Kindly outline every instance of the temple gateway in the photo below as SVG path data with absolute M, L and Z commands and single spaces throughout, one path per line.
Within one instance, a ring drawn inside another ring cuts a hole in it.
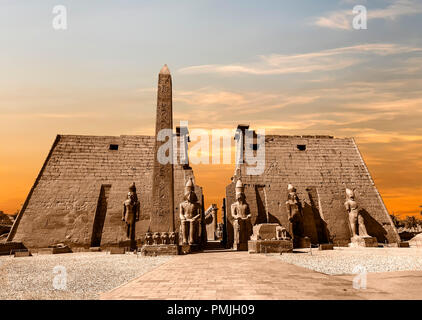
M 157 159 L 158 149 L 166 142 L 155 139 L 161 129 L 173 129 L 172 100 L 172 78 L 166 64 L 159 73 L 157 101 L 156 136 L 99 136 L 57 135 L 48 155 L 7 238 L 7 242 L 18 243 L 32 250 L 63 245 L 74 251 L 119 248 L 123 250 L 139 250 L 145 255 L 184 254 L 209 248 L 225 248 L 255 252 L 282 252 L 313 245 L 360 246 L 376 246 L 380 243 L 400 243 L 399 236 L 353 138 L 336 138 L 329 136 L 291 136 L 271 135 L 265 137 L 265 171 L 259 175 L 249 175 L 245 163 L 237 164 L 232 180 L 226 188 L 226 196 L 222 202 L 221 219 L 216 218 L 218 207 L 214 204 L 205 211 L 203 189 L 195 183 L 195 176 L 186 156 L 189 138 L 187 128 L 176 127 L 174 135 L 177 158 L 184 156 L 174 164 L 161 162 Z M 248 125 L 239 125 L 237 132 L 242 136 L 252 131 Z M 255 153 L 261 145 L 246 145 L 243 140 L 242 151 L 250 147 Z

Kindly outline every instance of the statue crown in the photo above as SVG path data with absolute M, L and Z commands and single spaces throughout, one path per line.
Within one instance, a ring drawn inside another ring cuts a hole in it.
M 134 192 L 136 192 L 136 188 L 135 183 L 134 181 L 133 184 L 129 187 L 129 191 Z
M 194 184 L 192 178 L 189 178 L 189 179 L 186 184 L 185 187 L 186 190 L 189 191 L 193 191 L 194 189 Z
M 350 189 L 346 188 L 346 193 L 348 197 L 353 197 L 354 195 L 354 191 Z

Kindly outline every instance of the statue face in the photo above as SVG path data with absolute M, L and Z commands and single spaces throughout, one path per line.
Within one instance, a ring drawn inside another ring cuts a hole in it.
M 190 202 L 194 202 L 196 199 L 196 195 L 194 191 L 190 191 L 185 194 L 186 200 L 188 200 Z
M 236 200 L 240 202 L 242 202 L 244 199 L 244 194 L 242 193 L 237 193 L 236 196 Z
M 294 192 L 290 192 L 288 195 L 288 200 L 290 200 L 296 202 L 297 198 L 296 200 L 296 193 Z
M 127 197 L 130 201 L 131 199 L 131 202 L 135 203 L 137 200 L 136 194 L 133 192 L 129 192 Z

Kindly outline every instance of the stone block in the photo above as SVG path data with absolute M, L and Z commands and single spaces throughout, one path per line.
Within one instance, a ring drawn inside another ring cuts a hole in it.
M 63 246 L 65 247 L 55 247 L 39 248 L 38 250 L 38 254 L 55 254 L 70 253 L 72 252 L 70 248 L 67 246 Z
M 180 246 L 179 254 L 187 254 L 191 253 L 200 252 L 201 250 L 201 246 L 197 244 L 191 244 L 193 245 L 185 244 Z
M 398 245 L 398 247 L 403 248 L 410 248 L 410 246 L 409 242 L 399 242 Z
M 319 246 L 319 250 L 333 250 L 334 248 L 334 244 L 320 244 Z
M 311 244 L 310 238 L 308 237 L 295 237 L 293 241 L 294 248 L 310 248 Z
M 376 238 L 374 237 L 361 237 L 358 236 L 351 238 L 351 243 L 350 241 L 349 247 L 378 247 L 378 242 Z
M 280 225 L 276 223 L 262 223 L 264 224 L 260 224 L 253 226 L 253 235 L 251 239 L 254 240 L 271 240 L 276 239 L 276 228 Z
M 146 245 L 142 246 L 141 251 L 141 255 L 146 256 L 153 256 L 172 255 L 177 255 L 181 253 L 182 251 L 180 246 L 179 245 L 171 244 L 161 244 L 157 245 Z M 187 248 L 184 249 L 188 250 Z
M 249 240 L 248 243 L 248 252 L 251 253 L 275 253 L 292 252 L 293 248 L 293 244 L 292 240 Z
M 110 254 L 125 254 L 126 250 L 126 248 L 124 247 L 111 247 L 109 248 Z
M 26 249 L 22 242 L 0 242 L 0 255 L 8 255 L 12 254 L 16 251 L 22 250 Z
M 91 247 L 90 246 L 89 251 L 94 252 L 100 252 L 101 250 L 101 248 L 99 247 Z
M 248 251 L 248 244 L 246 243 L 242 243 L 238 244 L 234 243 L 233 246 L 233 250 L 238 251 Z
M 17 257 L 27 257 L 32 256 L 31 252 L 28 250 L 25 250 L 21 251 L 16 251 L 15 250 L 14 255 L 15 259 Z

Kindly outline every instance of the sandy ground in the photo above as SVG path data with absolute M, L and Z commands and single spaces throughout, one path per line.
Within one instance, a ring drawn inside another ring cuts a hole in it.
M 35 255 L 31 257 L 16 258 L 7 256 L 0 256 L 0 299 L 98 299 L 101 295 L 108 298 L 165 299 L 217 299 L 235 297 L 246 299 L 302 299 L 306 298 L 335 299 L 422 299 L 422 248 L 335 248 L 335 250 L 322 251 L 305 249 L 290 254 L 253 255 L 243 252 L 230 252 L 202 253 L 193 255 L 173 257 L 144 257 L 131 254 L 113 255 L 103 252 L 95 252 L 49 255 Z M 356 274 L 363 271 L 368 273 L 368 289 L 354 292 L 351 284 Z M 186 276 L 186 269 L 191 269 L 191 276 Z M 239 280 L 235 277 L 240 269 Z
M 103 252 L 88 252 L 84 253 L 57 254 L 53 255 L 35 255 L 31 257 L 15 258 L 11 256 L 0 256 L 0 299 L 98 299 L 100 293 L 113 289 L 143 274 L 169 260 L 172 257 L 144 257 L 132 254 L 113 255 Z
M 319 251 L 318 249 L 303 249 L 293 253 L 285 253 L 278 257 L 282 261 L 327 274 L 332 275 L 355 274 L 363 270 L 367 272 L 415 271 L 422 270 L 422 248 L 355 248 L 335 247 L 334 250 Z

